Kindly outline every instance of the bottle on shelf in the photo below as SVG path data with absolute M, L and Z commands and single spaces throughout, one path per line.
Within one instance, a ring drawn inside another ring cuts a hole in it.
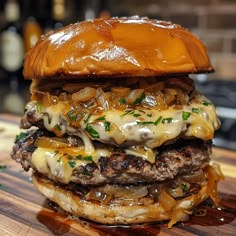
M 35 45 L 40 38 L 42 34 L 42 30 L 40 25 L 36 17 L 36 15 L 32 6 L 33 5 L 28 5 L 27 14 L 26 18 L 23 25 L 23 32 L 24 46 L 25 52 L 26 52 Z
M 65 18 L 66 14 L 65 7 L 65 0 L 52 0 L 52 16 L 45 28 L 44 31 L 44 33 L 48 33 L 49 31 L 57 29 L 63 27 L 65 24 Z
M 13 73 L 17 72 L 21 69 L 23 61 L 24 54 L 24 50 L 23 41 L 21 33 L 20 10 L 18 2 L 15 0 L 7 0 L 5 6 L 4 13 L 7 24 L 6 25 L 3 29 L 0 36 L 1 44 L 1 65 L 3 69 L 11 73 L 12 72 Z
M 18 2 L 15 0 L 7 0 L 5 5 L 4 12 L 5 17 L 7 24 L 3 29 L 0 35 L 0 60 L 2 69 L 6 72 L 7 78 L 6 78 L 9 85 L 10 89 L 7 95 L 3 100 L 4 110 L 9 112 L 16 113 L 22 113 L 24 109 L 24 102 L 22 98 L 19 93 L 19 80 L 22 76 L 22 67 L 24 55 L 24 48 L 22 36 L 21 32 L 20 9 Z M 8 101 L 10 97 L 10 102 Z M 12 96 L 14 99 L 12 100 Z

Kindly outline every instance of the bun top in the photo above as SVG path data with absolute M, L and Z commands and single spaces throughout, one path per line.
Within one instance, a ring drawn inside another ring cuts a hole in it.
M 34 47 L 29 50 L 25 57 L 24 68 L 24 77 L 27 79 L 64 78 L 113 77 L 140 76 L 153 76 L 172 75 L 207 72 L 212 72 L 213 68 L 210 63 L 206 49 L 202 42 L 189 31 L 178 25 L 167 22 L 142 18 L 136 16 L 128 18 L 118 18 L 98 19 L 72 24 L 43 36 Z

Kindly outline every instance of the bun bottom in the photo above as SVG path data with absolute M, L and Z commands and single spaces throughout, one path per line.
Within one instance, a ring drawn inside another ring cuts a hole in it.
M 148 205 L 134 205 L 130 206 L 108 205 L 102 205 L 91 201 L 87 201 L 82 199 L 77 195 L 71 191 L 62 188 L 56 185 L 51 181 L 41 177 L 36 174 L 33 174 L 32 181 L 35 187 L 46 197 L 52 201 L 56 203 L 65 211 L 70 213 L 75 216 L 85 218 L 99 223 L 111 225 L 125 224 L 144 223 L 157 222 L 162 221 L 169 220 L 168 227 L 171 228 L 173 224 L 179 221 L 186 221 L 188 218 L 188 214 L 191 214 L 191 210 L 198 205 L 203 201 L 209 197 L 207 189 L 207 185 L 202 186 L 202 188 L 196 193 L 192 195 L 177 201 L 175 207 L 168 211 L 158 202 Z

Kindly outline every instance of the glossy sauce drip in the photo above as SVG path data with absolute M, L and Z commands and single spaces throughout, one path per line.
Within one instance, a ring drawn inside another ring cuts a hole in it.
M 117 226 L 107 226 L 82 219 L 80 220 L 76 220 L 67 216 L 59 207 L 50 201 L 46 201 L 44 207 L 48 208 L 39 212 L 37 218 L 41 224 L 43 224 L 53 233 L 57 235 L 69 235 L 67 234 L 69 231 L 70 235 L 78 235 L 77 229 L 81 230 L 81 227 L 91 233 L 91 235 L 97 235 L 105 236 L 109 235 L 116 236 L 129 236 L 133 235 L 146 236 L 156 236 L 161 232 L 165 232 L 168 236 L 168 233 L 172 234 L 178 232 L 178 228 L 183 234 L 183 231 L 187 233 L 189 232 L 194 233 L 201 233 L 205 235 L 213 232 L 213 228 L 206 228 L 209 226 L 217 226 L 225 225 L 230 224 L 232 228 L 234 231 L 232 223 L 235 219 L 236 215 L 236 196 L 234 195 L 221 194 L 222 200 L 221 207 L 216 208 L 212 206 L 212 202 L 208 200 L 201 204 L 195 211 L 206 210 L 206 215 L 200 216 L 192 215 L 189 222 L 181 223 L 176 224 L 172 229 L 167 229 L 167 225 L 164 222 L 145 225 Z M 198 226 L 204 226 L 204 228 L 198 228 Z M 216 230 L 219 230 L 218 226 L 217 228 Z M 233 236 L 233 230 L 232 233 Z

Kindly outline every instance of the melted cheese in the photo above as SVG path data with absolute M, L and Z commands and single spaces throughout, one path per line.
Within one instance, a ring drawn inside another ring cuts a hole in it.
M 33 152 L 32 156 L 31 163 L 38 172 L 48 176 L 49 178 L 54 179 L 63 183 L 68 183 L 71 181 L 74 169 L 85 166 L 92 161 L 90 161 L 76 158 L 77 154 L 78 155 L 86 156 L 84 149 L 84 147 L 68 148 L 57 150 L 52 149 L 48 148 L 43 148 L 39 147 Z M 102 150 L 98 149 L 97 152 L 93 152 L 93 161 L 98 161 L 98 156 L 102 154 L 103 155 L 111 155 L 107 150 Z
M 71 124 L 67 117 L 62 116 L 62 111 L 68 110 L 68 103 L 66 107 L 65 102 L 60 102 L 56 105 L 52 105 L 44 109 L 42 116 L 45 127 L 49 130 L 55 132 L 55 128 L 59 124 L 61 128 L 60 131 L 57 130 L 56 134 L 60 133 L 61 136 L 65 133 L 76 135 L 82 139 L 85 145 L 87 153 L 94 153 L 94 148 L 92 142 L 95 139 L 101 142 L 117 145 L 125 144 L 127 146 L 137 145 L 141 146 L 145 146 L 152 149 L 161 145 L 166 142 L 174 139 L 180 135 L 184 137 L 192 137 L 199 138 L 203 140 L 208 140 L 213 138 L 214 132 L 219 126 L 219 122 L 213 105 L 204 105 L 203 101 L 208 99 L 199 94 L 195 98 L 189 105 L 185 105 L 182 109 L 176 109 L 171 107 L 165 110 L 157 110 L 151 109 L 134 110 L 129 113 L 120 110 L 112 109 L 104 111 L 98 114 L 91 114 L 91 115 L 87 123 L 82 119 L 79 124 Z M 93 137 L 86 129 L 87 124 L 94 130 L 98 133 L 97 138 Z M 110 129 L 106 130 L 105 126 L 103 121 L 97 119 L 104 116 L 106 121 L 110 123 Z M 183 111 L 191 114 L 187 119 L 182 119 Z M 198 113 L 192 111 L 192 109 L 198 108 Z M 161 119 L 159 123 L 155 123 L 160 117 Z M 167 119 L 171 119 L 170 123 Z M 167 118 L 166 122 L 163 121 Z

